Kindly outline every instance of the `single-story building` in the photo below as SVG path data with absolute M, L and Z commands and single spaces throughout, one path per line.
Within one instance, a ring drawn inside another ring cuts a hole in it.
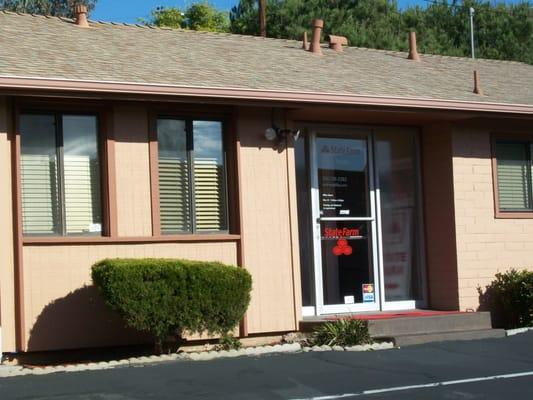
M 490 282 L 498 270 L 533 266 L 533 66 L 521 63 L 417 54 L 413 39 L 410 56 L 406 53 L 342 46 L 342 39 L 330 36 L 331 47 L 315 40 L 309 52 L 302 42 L 238 35 L 177 30 L 91 21 L 86 27 L 82 15 L 76 20 L 0 12 L 0 251 L 0 296 L 2 352 L 26 352 L 133 344 L 143 340 L 108 311 L 90 283 L 90 267 L 96 261 L 111 257 L 165 257 L 220 261 L 248 268 L 253 278 L 252 301 L 239 330 L 242 336 L 295 331 L 304 316 L 424 308 L 435 310 L 475 310 L 480 306 L 477 288 Z

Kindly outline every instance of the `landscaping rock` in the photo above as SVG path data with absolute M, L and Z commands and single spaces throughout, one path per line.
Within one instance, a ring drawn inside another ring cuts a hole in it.
M 138 366 L 159 362 L 175 360 L 181 360 L 206 361 L 224 357 L 257 356 L 264 354 L 286 353 L 303 351 L 304 352 L 345 351 L 362 351 L 388 349 L 395 348 L 392 342 L 386 342 L 347 347 L 337 346 L 303 346 L 298 342 L 269 346 L 251 347 L 237 350 L 233 349 L 229 350 L 196 352 L 187 353 L 183 352 L 178 353 L 137 357 L 119 360 L 114 360 L 107 362 L 89 363 L 73 365 L 38 368 L 26 368 L 19 366 L 0 366 L 0 378 L 5 377 L 28 375 L 42 375 L 60 372 L 73 372 L 93 370 L 103 370 L 127 365 Z
M 363 351 L 363 346 L 361 345 L 356 345 L 354 346 L 350 346 L 345 348 L 346 351 Z
M 286 344 L 282 346 L 286 353 L 287 352 L 294 352 L 301 351 L 302 349 L 302 345 L 299 343 L 294 343 L 290 344 Z
M 292 332 L 283 336 L 282 339 L 283 342 L 288 344 L 297 343 L 301 344 L 302 343 L 307 343 L 309 338 L 309 335 L 304 333 L 298 332 Z

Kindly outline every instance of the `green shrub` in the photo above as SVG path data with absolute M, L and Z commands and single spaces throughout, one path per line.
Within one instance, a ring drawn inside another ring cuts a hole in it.
M 367 344 L 372 342 L 368 329 L 368 325 L 365 321 L 354 319 L 341 319 L 339 320 L 325 323 L 316 328 L 313 333 L 311 341 L 313 345 L 344 346 L 350 346 Z
M 478 288 L 480 299 L 480 309 L 490 310 L 492 313 L 494 325 L 499 327 L 510 328 L 533 326 L 533 271 L 529 271 L 525 270 L 519 271 L 512 269 L 504 273 L 500 273 L 496 274 L 496 279 L 486 286 L 485 290 Z
M 250 301 L 251 275 L 244 269 L 215 262 L 204 262 L 170 259 L 106 259 L 92 266 L 92 278 L 94 283 L 100 290 L 107 304 L 121 315 L 128 326 L 152 334 L 159 349 L 168 336 L 177 335 L 180 339 L 184 333 L 205 332 L 224 335 L 235 327 L 244 315 Z
M 217 346 L 216 345 L 216 350 L 238 350 L 242 347 L 242 343 L 239 339 L 234 337 L 232 333 L 227 333 L 222 335 Z

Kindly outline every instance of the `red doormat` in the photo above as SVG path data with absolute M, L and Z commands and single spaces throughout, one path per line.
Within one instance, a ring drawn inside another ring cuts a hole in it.
M 345 316 L 333 316 L 324 318 L 327 320 L 351 319 L 368 320 L 372 320 L 389 319 L 411 317 L 424 317 L 455 314 L 459 314 L 462 312 L 456 311 L 409 311 L 405 312 L 386 313 L 370 314 L 357 314 Z

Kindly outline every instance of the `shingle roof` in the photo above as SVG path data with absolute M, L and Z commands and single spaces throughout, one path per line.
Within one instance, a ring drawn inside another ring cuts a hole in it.
M 407 53 L 349 47 L 341 54 L 324 47 L 322 57 L 301 50 L 301 42 L 239 35 L 176 30 L 133 25 L 93 22 L 90 29 L 79 28 L 67 19 L 0 12 L 0 77 L 28 77 L 170 85 L 206 88 L 231 88 L 362 95 L 374 96 L 533 105 L 533 66 L 522 63 L 429 55 L 422 55 L 422 61 L 417 63 L 406 59 Z M 485 96 L 472 94 L 474 69 L 479 70 Z

